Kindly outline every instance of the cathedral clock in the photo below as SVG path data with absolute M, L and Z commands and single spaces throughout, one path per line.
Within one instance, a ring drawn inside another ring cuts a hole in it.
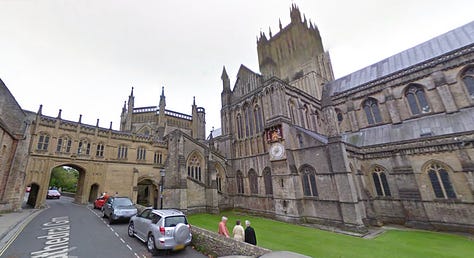
M 280 160 L 285 158 L 285 148 L 283 144 L 279 142 L 277 142 L 272 144 L 269 151 L 270 159 L 271 160 Z

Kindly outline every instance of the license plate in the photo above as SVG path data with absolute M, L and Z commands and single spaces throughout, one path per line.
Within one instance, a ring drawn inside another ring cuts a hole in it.
M 184 249 L 185 246 L 183 245 L 178 245 L 174 247 L 173 250 L 176 250 L 174 251 Z

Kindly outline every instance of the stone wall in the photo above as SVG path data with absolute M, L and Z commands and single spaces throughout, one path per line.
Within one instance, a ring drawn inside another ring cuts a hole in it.
M 271 250 L 256 246 L 243 242 L 237 241 L 231 238 L 227 238 L 220 235 L 215 232 L 213 232 L 193 226 L 191 227 L 193 236 L 192 244 L 196 249 L 213 257 L 217 257 L 233 255 L 243 255 L 248 256 L 259 257 L 267 253 L 271 253 Z

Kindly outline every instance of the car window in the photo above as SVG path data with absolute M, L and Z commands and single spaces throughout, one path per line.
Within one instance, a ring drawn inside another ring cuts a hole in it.
M 140 215 L 140 217 L 147 218 L 148 218 L 151 211 L 151 209 L 145 209 Z
M 187 221 L 185 216 L 172 216 L 170 217 L 166 217 L 165 220 L 165 227 L 173 227 L 177 225 L 179 223 L 187 224 Z
M 160 216 L 154 213 L 151 213 L 149 217 L 151 219 L 152 223 L 156 224 L 161 218 Z
M 133 204 L 130 199 L 126 198 L 115 198 L 115 200 L 114 205 L 119 206 L 128 206 L 133 205 Z

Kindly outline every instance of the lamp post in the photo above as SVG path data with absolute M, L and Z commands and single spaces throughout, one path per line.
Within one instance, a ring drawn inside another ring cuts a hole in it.
M 166 173 L 165 169 L 161 169 L 160 172 L 161 177 L 160 194 L 160 209 L 163 209 L 163 197 L 164 181 L 165 173 Z

